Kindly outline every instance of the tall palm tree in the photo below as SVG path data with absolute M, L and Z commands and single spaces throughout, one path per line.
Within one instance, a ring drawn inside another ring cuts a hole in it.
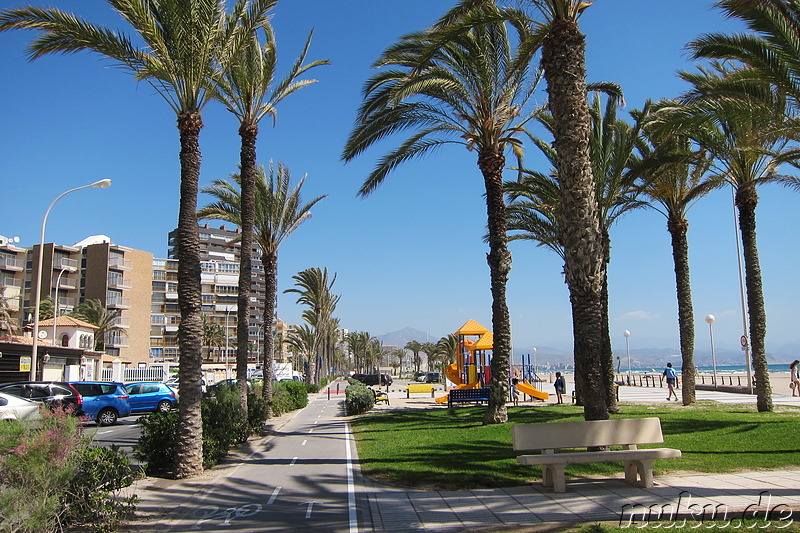
M 311 217 L 311 208 L 327 195 L 320 196 L 304 204 L 301 197 L 301 190 L 307 176 L 303 177 L 293 189 L 290 170 L 279 162 L 276 167 L 271 161 L 268 175 L 263 166 L 258 167 L 255 180 L 255 204 L 254 237 L 261 250 L 266 282 L 264 309 L 264 381 L 262 393 L 267 400 L 271 401 L 272 373 L 271 357 L 274 341 L 271 327 L 276 306 L 277 296 L 278 251 L 283 242 L 305 221 Z M 196 216 L 200 219 L 216 219 L 223 220 L 242 227 L 242 174 L 232 174 L 228 180 L 220 179 L 214 181 L 211 186 L 203 188 L 202 192 L 210 195 L 217 200 L 198 211 Z M 247 255 L 242 247 L 242 256 Z
M 682 361 L 682 402 L 684 406 L 695 403 L 694 322 L 688 250 L 688 228 L 687 212 L 698 200 L 720 185 L 720 181 L 712 179 L 708 174 L 711 164 L 710 153 L 692 146 L 690 137 L 680 133 L 665 137 L 653 132 L 646 136 L 649 143 L 642 145 L 642 160 L 630 170 L 642 179 L 643 192 L 650 200 L 650 207 L 664 215 L 667 220 L 667 230 L 670 234 L 676 283 L 679 331 Z
M 241 247 L 237 305 L 237 383 L 242 405 L 246 410 L 247 396 L 247 373 L 252 256 L 256 204 L 255 195 L 257 167 L 256 144 L 260 120 L 267 115 L 273 117 L 273 126 L 277 119 L 277 106 L 284 98 L 303 87 L 317 82 L 313 79 L 299 80 L 299 76 L 315 66 L 328 63 L 325 61 L 316 61 L 308 65 L 303 64 L 311 42 L 310 33 L 302 53 L 293 65 L 286 77 L 274 86 L 277 63 L 277 44 L 272 26 L 266 22 L 262 27 L 266 36 L 263 49 L 256 34 L 238 55 L 235 62 L 214 85 L 214 95 L 239 119 L 239 134 L 241 139 L 240 162 L 241 190 L 241 210 L 240 239 Z M 271 335 L 271 320 L 265 329 Z
M 294 353 L 301 356 L 299 369 L 305 372 L 314 355 L 316 343 L 316 334 L 313 328 L 308 324 L 301 324 L 290 333 L 285 342 L 291 347 Z M 306 377 L 310 376 L 309 372 Z
M 261 24 L 277 0 L 238 0 L 229 14 L 223 0 L 106 0 L 131 27 L 144 44 L 138 48 L 128 36 L 55 9 L 46 9 L 31 7 L 0 12 L 0 31 L 12 29 L 35 29 L 43 32 L 29 47 L 32 60 L 50 53 L 71 53 L 88 50 L 109 58 L 152 86 L 165 100 L 176 115 L 180 139 L 181 176 L 178 233 L 179 284 L 178 299 L 181 312 L 179 377 L 181 390 L 174 474 L 179 479 L 202 473 L 202 422 L 200 409 L 201 383 L 194 378 L 200 372 L 202 359 L 201 291 L 198 235 L 196 221 L 197 198 L 200 163 L 199 134 L 203 125 L 201 113 L 208 100 L 208 81 L 230 66 L 237 53 Z
M 766 317 L 756 235 L 755 209 L 758 202 L 757 187 L 765 183 L 776 182 L 800 189 L 800 178 L 779 174 L 778 169 L 782 163 L 795 163 L 799 154 L 782 134 L 791 128 L 786 126 L 786 102 L 781 93 L 759 82 L 750 83 L 739 76 L 742 72 L 715 62 L 710 68 L 701 68 L 695 73 L 681 73 L 681 77 L 693 86 L 682 98 L 682 103 L 663 114 L 660 126 L 670 132 L 684 131 L 702 148 L 710 152 L 713 157 L 712 177 L 729 183 L 734 189 L 744 260 L 751 347 L 758 411 L 771 411 L 773 407 L 765 347 Z M 738 97 L 731 99 L 730 90 L 741 87 Z
M 111 331 L 120 330 L 116 323 L 120 311 L 106 309 L 99 299 L 90 299 L 82 302 L 77 305 L 70 315 L 96 326 L 94 351 L 104 351 L 106 335 Z
M 624 213 L 644 205 L 637 197 L 639 190 L 635 178 L 625 171 L 633 161 L 636 148 L 640 141 L 640 121 L 635 119 L 632 125 L 618 118 L 617 110 L 622 101 L 620 89 L 612 84 L 598 84 L 591 104 L 590 156 L 596 189 L 603 254 L 603 282 L 601 291 L 602 349 L 600 356 L 607 409 L 611 412 L 618 411 L 614 386 L 614 368 L 609 331 L 607 270 L 611 259 L 610 229 Z M 564 220 L 561 185 L 558 179 L 559 158 L 550 141 L 532 136 L 532 140 L 553 167 L 549 174 L 527 170 L 522 170 L 522 179 L 505 183 L 511 202 L 508 208 L 508 231 L 522 232 L 509 237 L 515 240 L 522 239 L 533 240 L 554 250 L 564 259 Z M 576 389 L 579 402 L 584 403 L 584 369 L 576 365 Z M 552 135 L 555 121 L 550 113 L 544 112 L 537 116 L 538 123 Z M 608 97 L 604 106 L 598 92 L 601 87 Z
M 419 372 L 421 364 L 420 352 L 422 351 L 422 345 L 419 341 L 413 340 L 406 343 L 404 349 L 411 351 L 412 355 L 412 362 L 414 366 L 415 372 Z
M 336 279 L 336 274 L 329 280 L 327 268 L 316 267 L 304 270 L 293 276 L 297 288 L 285 289 L 285 293 L 298 293 L 297 303 L 309 306 L 303 314 L 304 319 L 315 329 L 315 353 L 309 365 L 308 378 L 311 383 L 318 383 L 318 367 L 317 363 L 321 356 L 323 340 L 329 330 L 331 318 L 340 297 L 331 291 Z
M 201 316 L 203 332 L 203 344 L 209 348 L 209 360 L 212 360 L 212 351 L 214 347 L 219 348 L 225 344 L 225 331 L 222 325 L 212 322 L 206 314 L 202 314 Z
M 350 161 L 378 142 L 395 133 L 410 131 L 410 136 L 396 148 L 380 159 L 376 167 L 365 180 L 359 192 L 361 196 L 369 195 L 400 163 L 425 155 L 445 144 L 460 144 L 477 153 L 477 162 L 485 184 L 489 243 L 488 261 L 490 269 L 492 304 L 492 327 L 494 334 L 494 356 L 492 362 L 492 390 L 483 423 L 503 423 L 507 421 L 505 402 L 508 395 L 511 343 L 510 317 L 506 301 L 506 286 L 511 264 L 507 243 L 502 177 L 506 150 L 511 147 L 520 155 L 519 135 L 530 116 L 526 106 L 535 87 L 535 80 L 528 71 L 533 51 L 527 47 L 515 47 L 514 42 L 525 43 L 533 32 L 526 20 L 513 25 L 513 34 L 506 22 L 494 21 L 469 27 L 441 43 L 436 42 L 440 34 L 427 32 L 406 35 L 396 44 L 387 48 L 374 65 L 382 69 L 368 81 L 364 93 L 364 100 L 343 152 L 343 160 Z M 460 2 L 457 11 L 472 2 Z

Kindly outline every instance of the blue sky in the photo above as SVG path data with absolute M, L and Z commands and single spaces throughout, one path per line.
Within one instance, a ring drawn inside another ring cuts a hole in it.
M 372 150 L 346 166 L 338 159 L 359 105 L 361 88 L 380 52 L 404 33 L 425 28 L 455 3 L 451 0 L 405 0 L 398 2 L 367 0 L 280 0 L 273 14 L 282 66 L 286 67 L 296 58 L 310 29 L 315 28 L 309 59 L 330 59 L 331 65 L 312 72 L 320 82 L 288 98 L 280 105 L 277 126 L 263 122 L 258 145 L 259 162 L 283 161 L 297 180 L 306 173 L 305 198 L 328 194 L 309 219 L 283 246 L 279 259 L 280 291 L 292 286 L 292 274 L 317 265 L 337 274 L 334 291 L 342 296 L 337 312 L 343 327 L 378 335 L 409 326 L 440 337 L 472 318 L 491 327 L 489 274 L 485 259 L 483 185 L 474 154 L 455 145 L 398 168 L 370 198 L 357 199 L 356 190 L 383 151 Z M 6 74 L 0 89 L 0 187 L 3 196 L 0 235 L 19 236 L 24 247 L 38 242 L 42 215 L 51 201 L 66 189 L 111 177 L 112 188 L 80 191 L 61 199 L 50 215 L 46 241 L 71 244 L 93 234 L 107 234 L 116 243 L 166 256 L 167 233 L 176 226 L 179 188 L 178 137 L 174 114 L 151 87 L 94 55 L 52 56 L 28 63 L 23 52 L 34 32 L 0 33 L 0 67 Z M 623 87 L 629 111 L 640 106 L 648 98 L 675 97 L 685 88 L 674 72 L 692 67 L 682 47 L 703 32 L 739 29 L 703 0 L 660 2 L 633 0 L 597 0 L 580 21 L 588 42 L 588 81 L 615 81 Z M 611 336 L 616 350 L 624 350 L 623 330 L 631 330 L 631 347 L 678 348 L 674 273 L 665 218 L 653 210 L 627 214 L 613 230 L 610 287 Z M 690 210 L 690 253 L 698 350 L 709 349 L 706 313 L 715 314 L 714 336 L 718 347 L 736 347 L 742 328 L 733 209 L 729 189 L 714 192 Z M 767 350 L 793 358 L 800 351 L 797 312 L 800 290 L 794 276 L 798 262 L 798 197 L 793 191 L 769 185 L 759 192 L 758 235 L 768 320 Z M 514 347 L 525 351 L 535 346 L 571 347 L 571 320 L 560 260 L 555 254 L 527 243 L 512 243 L 513 265 L 508 288 Z M 236 170 L 240 143 L 235 119 L 217 103 L 210 103 L 203 114 L 201 186 Z M 45 4 L 127 31 L 103 2 L 80 0 L 51 0 Z M 301 311 L 292 295 L 280 295 L 278 314 L 285 320 L 298 323 Z M 0 7 L 18 7 L 22 2 L 0 0 Z

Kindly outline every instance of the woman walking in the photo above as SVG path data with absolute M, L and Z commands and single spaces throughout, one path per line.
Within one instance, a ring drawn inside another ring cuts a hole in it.
M 800 360 L 795 360 L 789 365 L 790 371 L 790 381 L 789 385 L 792 391 L 792 396 L 796 396 L 800 395 Z

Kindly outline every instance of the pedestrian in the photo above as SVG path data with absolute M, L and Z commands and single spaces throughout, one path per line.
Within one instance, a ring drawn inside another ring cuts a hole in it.
M 672 363 L 668 363 L 663 373 L 663 375 L 666 379 L 668 387 L 668 395 L 667 400 L 671 400 L 673 395 L 674 395 L 676 402 L 678 399 L 677 394 L 675 391 L 675 387 L 677 379 L 677 373 L 673 367 L 672 368 Z
M 556 379 L 554 383 L 557 399 L 557 404 L 563 404 L 563 395 L 566 391 L 565 381 L 561 373 L 562 372 L 556 372 Z
M 519 382 L 518 378 L 513 378 L 512 381 L 512 398 L 513 404 L 514 406 L 518 406 L 519 400 L 519 392 L 517 386 Z
M 789 386 L 792 391 L 792 396 L 796 396 L 800 395 L 800 360 L 795 360 L 789 365 L 790 371 L 790 381 Z

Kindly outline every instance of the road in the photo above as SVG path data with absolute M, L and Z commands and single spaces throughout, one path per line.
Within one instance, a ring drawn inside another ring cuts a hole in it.
M 253 531 L 264 532 L 313 531 L 358 533 L 359 522 L 371 524 L 371 519 L 361 515 L 369 507 L 357 489 L 360 485 L 354 477 L 355 445 L 347 423 L 343 417 L 341 397 L 328 399 L 323 395 L 314 395 L 307 408 L 300 411 L 273 437 L 258 442 L 263 444 L 225 475 L 204 484 L 201 491 L 175 509 L 176 494 L 162 493 L 157 497 L 164 500 L 150 503 L 172 510 L 150 530 L 175 532 L 204 531 L 210 532 Z

